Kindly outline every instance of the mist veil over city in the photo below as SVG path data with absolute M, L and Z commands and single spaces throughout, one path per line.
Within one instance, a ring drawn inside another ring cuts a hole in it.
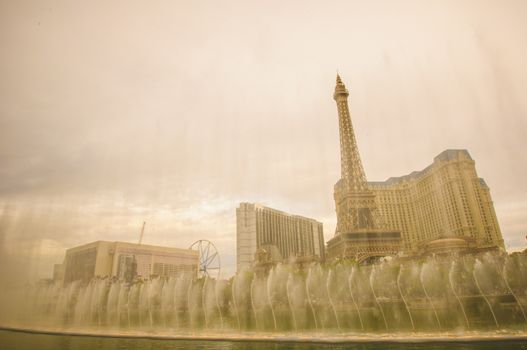
M 0 288 L 0 349 L 212 348 L 233 349 L 425 349 L 526 349 L 527 343 L 527 158 L 523 156 L 527 126 L 527 21 L 527 3 L 520 1 L 329 1 L 122 2 L 0 1 Z

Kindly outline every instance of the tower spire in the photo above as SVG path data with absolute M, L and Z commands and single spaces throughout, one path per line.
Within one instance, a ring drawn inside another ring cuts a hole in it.
M 333 97 L 337 104 L 339 123 L 340 142 L 341 162 L 341 177 L 345 182 L 349 190 L 357 192 L 367 191 L 367 185 L 365 173 L 363 169 L 353 128 L 349 111 L 347 100 L 349 93 L 339 74 L 337 73 L 335 90 Z
M 333 97 L 336 102 L 338 111 L 341 160 L 341 179 L 335 184 L 334 195 L 337 218 L 335 237 L 328 242 L 328 259 L 345 258 L 352 258 L 359 262 L 372 257 L 395 254 L 399 249 L 401 241 L 400 232 L 389 231 L 377 206 L 375 194 L 369 186 L 366 180 L 355 137 L 348 106 L 348 100 L 349 93 L 337 72 L 336 83 Z

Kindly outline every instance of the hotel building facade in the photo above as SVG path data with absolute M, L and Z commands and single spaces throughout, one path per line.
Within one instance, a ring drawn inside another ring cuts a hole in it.
M 337 227 L 334 237 L 328 242 L 327 249 L 328 260 L 351 259 L 361 262 L 379 257 L 402 254 L 408 256 L 473 252 L 492 249 L 504 249 L 504 243 L 492 202 L 489 189 L 484 180 L 478 177 L 474 161 L 466 150 L 447 150 L 438 155 L 430 166 L 421 171 L 415 171 L 408 175 L 389 179 L 383 182 L 368 182 L 363 169 L 353 128 L 347 100 L 349 93 L 338 74 L 333 97 L 337 105 L 339 125 L 341 160 L 341 177 L 334 187 L 334 194 L 337 218 Z
M 284 212 L 257 204 L 249 203 L 241 203 L 236 210 L 237 230 L 237 272 L 253 266 L 257 250 L 264 249 L 269 255 L 273 262 L 290 261 L 297 259 L 307 259 L 311 261 L 325 261 L 325 252 L 322 223 L 312 219 L 296 215 L 292 215 Z
M 460 249 L 483 249 L 504 248 L 504 243 L 488 187 L 484 180 L 477 175 L 474 161 L 466 150 L 446 150 L 434 158 L 433 163 L 421 171 L 415 171 L 408 175 L 400 177 L 393 177 L 383 182 L 368 182 L 369 186 L 376 195 L 377 206 L 389 227 L 401 232 L 402 242 L 402 249 L 412 255 L 435 252 L 438 247 Z

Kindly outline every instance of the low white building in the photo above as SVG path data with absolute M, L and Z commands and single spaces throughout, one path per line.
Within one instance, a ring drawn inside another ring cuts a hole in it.
M 124 280 L 128 272 L 129 274 L 132 264 L 137 275 L 148 278 L 152 275 L 163 276 L 173 276 L 185 271 L 198 272 L 199 253 L 195 250 L 121 242 L 97 241 L 68 249 L 64 261 L 64 282 L 68 283 L 77 280 L 88 281 L 94 277 L 116 277 Z

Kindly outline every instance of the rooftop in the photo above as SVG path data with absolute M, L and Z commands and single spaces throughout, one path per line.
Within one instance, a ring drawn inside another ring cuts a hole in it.
M 320 222 L 312 218 L 310 218 L 298 215 L 292 214 L 276 209 L 268 207 L 258 203 L 253 203 L 243 202 L 241 203 L 240 204 L 240 209 L 245 203 L 245 205 L 249 205 L 254 206 L 255 209 L 262 209 L 271 211 L 281 215 L 311 221 L 316 223 L 320 223 Z
M 447 149 L 435 157 L 433 163 L 428 166 L 422 170 L 418 171 L 414 171 L 409 174 L 398 177 L 391 177 L 385 181 L 371 181 L 367 183 L 370 185 L 377 186 L 390 185 L 407 181 L 415 180 L 422 177 L 426 175 L 429 170 L 436 164 L 440 162 L 446 162 L 459 160 L 465 158 L 463 159 L 473 160 L 468 151 L 464 149 Z M 484 180 L 480 178 L 481 184 L 485 184 Z

